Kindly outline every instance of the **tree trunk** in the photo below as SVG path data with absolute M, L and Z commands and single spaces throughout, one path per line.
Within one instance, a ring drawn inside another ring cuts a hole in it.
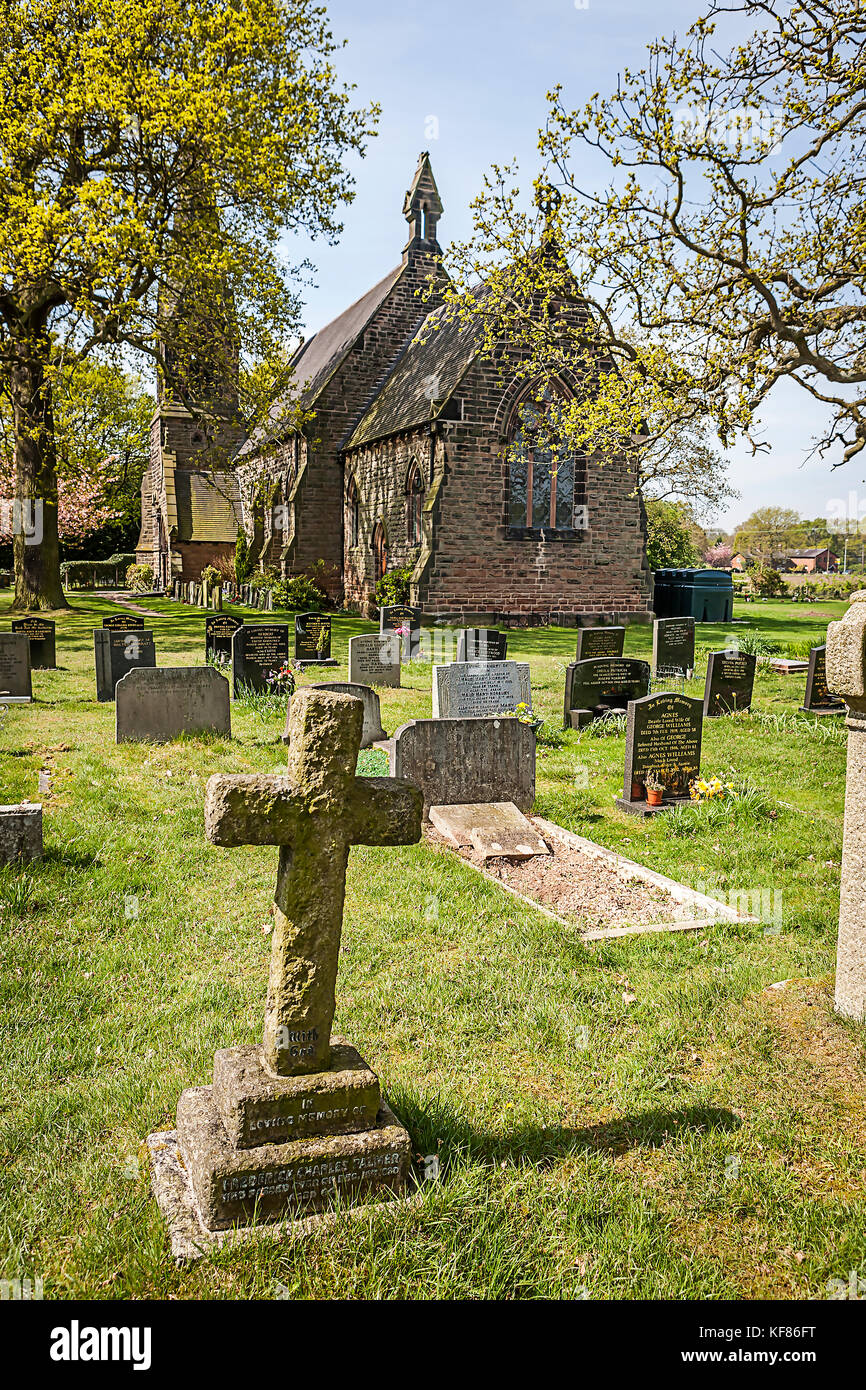
M 15 497 L 13 501 L 15 595 L 11 612 L 68 608 L 62 589 L 59 564 L 58 505 L 55 438 L 51 382 L 46 370 L 52 353 L 46 318 L 34 324 L 32 320 L 10 335 L 14 355 L 10 377 L 15 443 Z

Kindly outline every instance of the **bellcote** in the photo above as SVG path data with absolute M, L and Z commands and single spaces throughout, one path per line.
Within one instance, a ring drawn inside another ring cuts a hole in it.
M 404 198 L 403 214 L 409 224 L 410 236 L 404 251 L 408 252 L 412 249 L 440 251 L 437 236 L 437 223 L 443 211 L 443 207 L 432 171 L 428 152 L 421 152 L 411 186 Z

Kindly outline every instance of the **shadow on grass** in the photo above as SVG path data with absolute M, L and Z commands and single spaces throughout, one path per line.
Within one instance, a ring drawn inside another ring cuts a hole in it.
M 528 1163 L 542 1169 L 577 1151 L 622 1154 L 632 1149 L 655 1149 L 686 1133 L 732 1132 L 739 1129 L 743 1121 L 727 1108 L 701 1105 L 653 1109 L 584 1127 L 517 1125 L 511 1133 L 484 1132 L 474 1128 L 440 1096 L 425 1098 L 396 1087 L 389 1089 L 389 1103 L 411 1134 L 416 1154 L 438 1156 L 444 1170 L 457 1155 L 488 1166 L 500 1166 L 503 1162 Z

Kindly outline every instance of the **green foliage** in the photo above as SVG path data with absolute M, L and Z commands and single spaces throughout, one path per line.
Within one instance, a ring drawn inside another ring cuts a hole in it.
M 236 541 L 235 554 L 235 577 L 238 585 L 245 584 L 252 570 L 252 564 L 249 558 L 249 553 L 247 541 L 243 531 L 239 530 Z
M 147 592 L 153 589 L 155 581 L 154 573 L 151 566 L 144 564 L 133 564 L 128 569 L 126 575 L 127 584 L 133 592 Z
M 200 581 L 206 588 L 210 588 L 220 583 L 222 577 L 219 571 L 211 565 L 207 565 L 202 571 L 200 577 Z
M 278 572 L 272 567 L 268 567 L 262 570 L 257 570 L 249 574 L 247 582 L 252 589 L 257 590 L 268 590 L 272 589 L 279 578 Z
M 411 567 L 397 567 L 387 572 L 378 582 L 375 591 L 375 601 L 381 607 L 408 603 L 410 596 L 411 579 L 413 571 Z
M 781 597 L 787 594 L 787 587 L 779 571 L 760 563 L 749 567 L 747 571 L 751 591 L 756 597 L 768 598 Z
M 64 585 L 69 588 L 90 588 L 124 584 L 127 580 L 127 574 L 131 564 L 135 564 L 135 553 L 115 555 L 106 560 L 84 560 L 66 561 L 59 568 Z
M 317 611 L 325 609 L 328 605 L 327 596 L 305 575 L 300 575 L 275 582 L 272 587 L 273 603 L 274 607 L 300 611 L 310 610 Z
M 701 564 L 701 557 L 693 542 L 688 513 L 684 503 L 647 499 L 646 503 L 647 529 L 647 560 L 651 570 L 666 568 L 688 568 Z
M 849 598 L 851 594 L 864 588 L 863 575 L 839 575 L 839 576 L 810 580 L 791 586 L 790 597 L 793 602 L 808 603 Z

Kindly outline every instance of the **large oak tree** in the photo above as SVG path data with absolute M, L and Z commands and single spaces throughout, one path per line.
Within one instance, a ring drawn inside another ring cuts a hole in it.
M 278 240 L 296 230 L 333 237 L 340 231 L 336 208 L 353 195 L 344 157 L 363 148 L 377 111 L 356 109 L 336 74 L 326 14 L 307 0 L 0 0 L 0 383 L 9 397 L 15 437 L 15 496 L 42 504 L 41 544 L 15 536 L 16 609 L 64 607 L 58 564 L 57 463 L 52 381 L 65 364 L 111 344 L 148 356 L 175 375 L 170 389 L 193 400 L 209 372 L 229 364 L 237 347 L 258 361 L 275 352 L 298 323 L 298 268 L 284 264 Z M 210 331 L 211 361 L 196 361 L 191 327 Z

